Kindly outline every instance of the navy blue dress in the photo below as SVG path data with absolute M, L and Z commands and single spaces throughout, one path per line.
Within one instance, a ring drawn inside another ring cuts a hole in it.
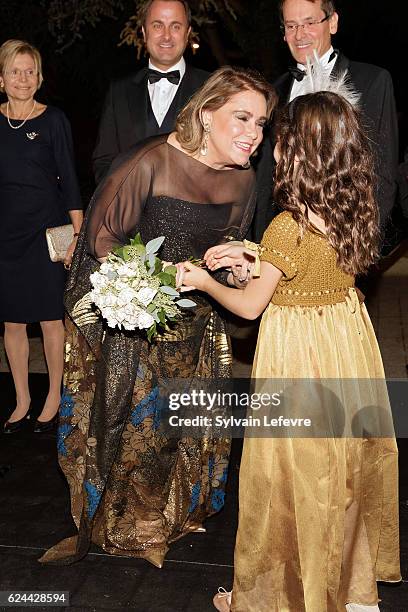
M 51 263 L 44 234 L 47 228 L 69 223 L 68 211 L 82 208 L 79 189 L 74 164 L 72 138 L 69 123 L 63 112 L 49 105 L 42 114 L 28 121 L 19 129 L 11 129 L 5 116 L 0 114 L 0 321 L 24 323 L 62 319 L 64 315 L 63 297 L 65 273 L 62 263 Z M 13 125 L 18 125 L 18 121 L 12 121 Z

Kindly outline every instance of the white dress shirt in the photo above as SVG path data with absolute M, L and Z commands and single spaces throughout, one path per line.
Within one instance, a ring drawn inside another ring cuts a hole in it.
M 292 86 L 290 97 L 290 101 L 299 96 L 303 95 L 305 90 L 305 80 L 299 81 L 295 79 Z M 320 57 L 320 63 L 324 66 L 331 72 L 334 66 L 336 61 L 336 57 L 334 57 L 329 63 L 329 59 L 334 50 L 332 46 L 324 55 Z M 297 64 L 298 69 L 304 71 L 306 67 L 302 64 Z
M 148 88 L 152 109 L 157 121 L 158 125 L 161 126 L 176 94 L 178 88 L 186 70 L 186 64 L 183 56 L 178 63 L 164 71 L 159 69 L 149 60 L 149 68 L 165 73 L 176 70 L 180 70 L 180 81 L 178 85 L 173 84 L 165 78 L 163 78 L 154 83 L 148 83 Z

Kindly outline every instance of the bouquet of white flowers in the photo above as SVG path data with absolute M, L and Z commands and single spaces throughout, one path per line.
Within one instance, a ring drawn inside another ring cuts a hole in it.
M 165 329 L 168 322 L 175 322 L 181 315 L 181 308 L 189 308 L 196 305 L 192 300 L 180 299 L 180 295 L 176 288 L 176 266 L 167 265 L 156 256 L 165 238 L 160 236 L 144 245 L 139 233 L 129 244 L 115 249 L 107 256 L 106 262 L 102 263 L 99 269 L 90 276 L 93 289 L 90 294 L 91 298 L 109 327 L 130 330 L 140 329 L 146 331 L 149 342 L 157 333 L 159 328 Z

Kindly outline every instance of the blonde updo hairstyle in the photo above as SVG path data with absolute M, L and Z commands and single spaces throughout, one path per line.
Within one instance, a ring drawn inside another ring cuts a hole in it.
M 277 102 L 277 96 L 272 86 L 256 71 L 248 69 L 226 66 L 215 71 L 204 84 L 191 98 L 179 114 L 176 123 L 176 137 L 183 149 L 194 155 L 200 150 L 204 135 L 203 110 L 213 112 L 218 110 L 228 102 L 234 95 L 246 90 L 258 92 L 265 97 L 267 108 L 266 116 L 268 120 Z
M 37 90 L 41 87 L 43 80 L 41 55 L 40 54 L 36 47 L 25 41 L 14 39 L 9 39 L 2 44 L 0 48 L 0 74 L 3 78 L 4 73 L 9 65 L 14 61 L 17 55 L 24 54 L 29 54 L 33 59 L 36 69 L 38 77 L 38 81 Z M 4 93 L 4 83 L 2 83 L 0 87 L 0 91 Z

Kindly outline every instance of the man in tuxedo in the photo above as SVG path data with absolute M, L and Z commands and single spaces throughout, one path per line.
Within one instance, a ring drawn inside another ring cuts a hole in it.
M 143 17 L 143 34 L 149 57 L 149 65 L 132 76 L 113 82 L 107 94 L 100 124 L 97 142 L 93 155 L 93 163 L 95 178 L 97 184 L 105 177 L 114 158 L 120 153 L 126 151 L 139 142 L 148 137 L 172 131 L 178 113 L 195 91 L 205 82 L 209 75 L 207 72 L 186 65 L 183 55 L 189 39 L 191 15 L 187 0 L 149 0 L 145 7 Z
M 384 229 L 396 197 L 396 175 L 398 160 L 398 131 L 396 110 L 391 77 L 387 71 L 374 65 L 350 61 L 340 52 L 332 48 L 332 36 L 337 32 L 339 18 L 332 0 L 280 0 L 281 28 L 284 34 L 284 39 L 297 65 L 281 76 L 274 84 L 279 96 L 279 105 L 285 105 L 298 96 L 302 95 L 304 67 L 308 58 L 316 51 L 322 64 L 330 68 L 333 76 L 347 71 L 350 84 L 361 96 L 359 101 L 367 131 L 375 151 L 378 181 L 377 196 L 380 212 L 381 224 Z M 273 134 L 265 142 L 261 152 L 257 170 L 258 180 L 258 195 L 257 208 L 253 225 L 253 238 L 259 242 L 264 231 L 273 217 L 280 212 L 273 203 Z

